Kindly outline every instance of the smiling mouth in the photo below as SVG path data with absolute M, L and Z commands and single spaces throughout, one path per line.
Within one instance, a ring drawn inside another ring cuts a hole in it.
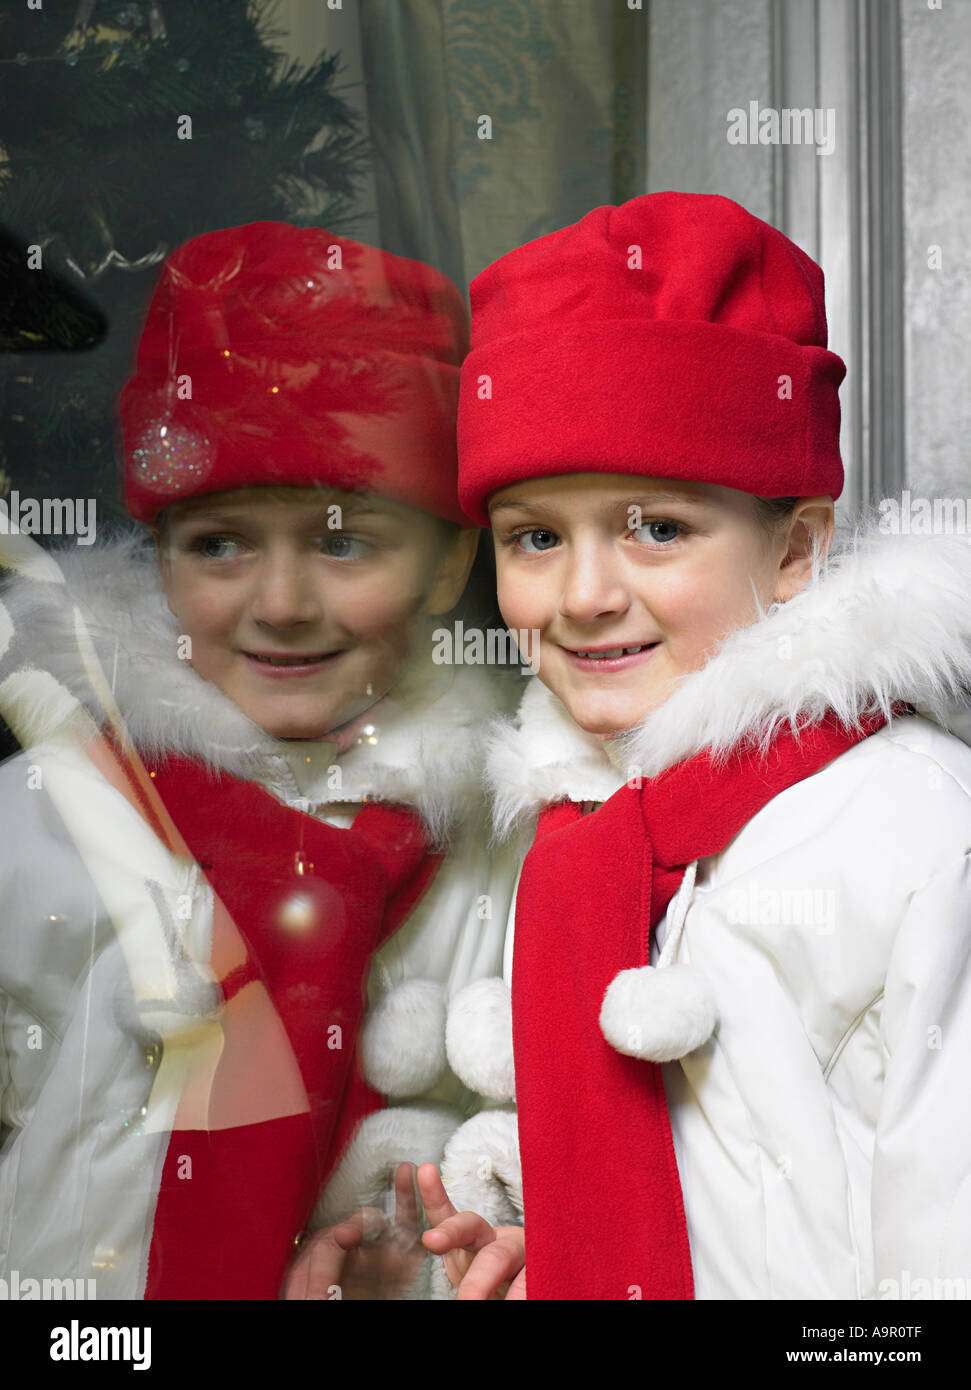
M 597 661 L 618 659 L 625 656 L 634 655 L 653 648 L 660 644 L 656 642 L 637 645 L 597 650 L 575 649 L 565 649 L 573 656 L 587 660 Z
M 339 654 L 337 651 L 287 655 L 281 654 L 262 654 L 251 652 L 244 652 L 245 656 L 259 663 L 274 667 L 295 666 L 304 666 L 318 664 Z

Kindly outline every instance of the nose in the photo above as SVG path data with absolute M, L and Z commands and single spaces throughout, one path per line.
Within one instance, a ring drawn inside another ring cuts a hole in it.
M 623 575 L 622 566 L 611 545 L 592 537 L 577 538 L 570 549 L 560 604 L 561 615 L 576 623 L 589 623 L 623 614 L 630 605 L 630 594 Z
M 265 550 L 253 578 L 253 588 L 250 610 L 251 617 L 261 625 L 281 629 L 316 620 L 320 617 L 321 609 L 312 557 L 299 554 L 289 547 Z

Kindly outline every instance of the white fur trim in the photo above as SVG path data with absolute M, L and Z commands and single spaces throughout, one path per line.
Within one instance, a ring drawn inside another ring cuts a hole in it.
M 308 1229 L 327 1227 L 345 1219 L 361 1207 L 376 1207 L 391 1217 L 393 1205 L 393 1175 L 400 1162 L 440 1164 L 447 1141 L 461 1123 L 460 1115 L 444 1106 L 390 1106 L 367 1116 L 362 1122 L 319 1199 Z
M 459 1211 L 472 1210 L 494 1225 L 523 1224 L 522 1178 L 518 1141 L 518 1125 L 515 1111 L 510 1109 L 489 1109 L 480 1112 L 465 1123 L 448 1142 L 441 1167 L 443 1184 L 453 1204 Z M 455 1295 L 441 1259 L 436 1259 L 430 1272 L 429 1297 L 433 1300 L 454 1299 Z
M 493 1225 L 521 1224 L 523 1212 L 522 1179 L 518 1140 L 517 1116 L 513 1109 L 486 1109 L 473 1116 L 452 1135 L 446 1144 L 441 1166 L 442 1181 L 453 1204 L 459 1211 L 473 1210 Z
M 716 1024 L 716 1006 L 710 987 L 703 973 L 690 965 L 675 964 L 659 969 L 648 966 L 621 971 L 607 987 L 600 1014 L 600 1026 L 606 1040 L 618 1051 L 625 1055 L 658 1062 L 667 1062 L 687 1055 L 708 1040 Z
M 892 703 L 905 700 L 948 729 L 971 697 L 971 545 L 960 536 L 884 535 L 871 517 L 830 557 L 807 588 L 788 602 L 773 605 L 752 624 L 729 635 L 703 669 L 687 674 L 667 700 L 624 737 L 604 744 L 575 726 L 559 700 L 534 678 L 516 720 L 495 723 L 488 754 L 488 780 L 495 796 L 496 833 L 506 835 L 516 823 L 557 799 L 604 801 L 633 776 L 650 777 L 707 747 L 724 759 L 742 740 L 755 739 L 763 748 L 782 725 L 798 730 L 831 709 L 849 726 L 878 709 L 888 716 Z
M 445 1271 L 444 1262 L 440 1257 L 433 1257 L 429 1283 L 429 1300 L 434 1301 L 444 1301 L 455 1298 L 455 1291 Z
M 586 734 L 571 718 L 561 701 L 535 676 L 528 685 L 515 720 L 497 718 L 489 731 L 485 779 L 493 797 L 493 815 L 497 839 L 508 837 L 526 814 L 535 813 L 541 806 L 564 798 L 573 801 L 606 801 L 624 784 L 624 775 L 609 762 L 605 748 L 593 735 Z
M 66 688 L 46 671 L 35 669 L 13 671 L 0 682 L 0 709 L 5 720 L 25 748 L 74 733 L 82 742 L 96 735 L 97 730 L 83 706 Z
M 446 1001 L 444 987 L 433 980 L 410 979 L 391 989 L 366 1016 L 361 1033 L 361 1064 L 365 1080 L 381 1094 L 395 1098 L 418 1096 L 431 1089 L 441 1077 L 446 1067 L 445 1044 Z
M 445 1043 L 449 1064 L 456 1075 L 471 1090 L 496 1101 L 511 1101 L 515 1095 L 512 1031 L 512 1013 L 510 989 L 500 977 L 476 980 L 458 992 L 450 1002 L 445 1035 Z
M 1 602 L 0 604 L 0 657 L 2 657 L 6 652 L 14 635 L 14 627 L 6 608 Z

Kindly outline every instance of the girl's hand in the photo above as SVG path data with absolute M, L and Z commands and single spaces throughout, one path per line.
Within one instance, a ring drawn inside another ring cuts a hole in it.
M 525 1250 L 524 1231 L 520 1226 L 494 1227 L 474 1212 L 457 1213 L 445 1190 L 435 1164 L 420 1165 L 417 1172 L 419 1191 L 427 1218 L 434 1226 L 420 1237 L 426 1249 L 442 1257 L 447 1276 L 455 1289 L 457 1300 L 526 1300 Z
M 362 1208 L 345 1222 L 312 1233 L 302 1246 L 287 1275 L 283 1293 L 284 1300 L 363 1300 L 394 1299 L 417 1274 L 426 1255 L 419 1241 L 413 1164 L 401 1163 L 395 1173 L 395 1218 L 392 1223 L 378 1208 Z

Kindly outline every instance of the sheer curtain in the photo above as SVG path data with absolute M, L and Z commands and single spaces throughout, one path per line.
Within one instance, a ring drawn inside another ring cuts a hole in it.
M 623 201 L 643 190 L 645 150 L 647 15 L 622 6 L 577 0 L 362 0 L 360 7 L 363 60 L 371 138 L 374 144 L 378 215 L 384 244 L 395 252 L 431 260 L 464 285 L 490 261 L 519 244 L 576 220 L 596 205 Z
M 621 202 L 644 191 L 647 136 L 648 11 L 609 0 L 363 0 L 334 9 L 309 7 L 300 0 L 281 0 L 275 11 L 290 55 L 309 61 L 322 46 L 342 51 L 349 91 L 357 91 L 374 151 L 373 184 L 362 203 L 361 238 L 370 230 L 387 250 L 435 263 L 463 287 L 489 262 L 523 242 L 573 222 L 599 204 Z

